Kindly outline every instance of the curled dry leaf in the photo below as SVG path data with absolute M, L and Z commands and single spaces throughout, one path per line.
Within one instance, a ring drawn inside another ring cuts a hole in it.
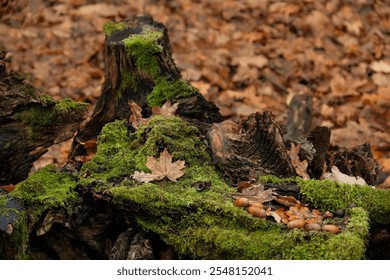
M 135 171 L 132 177 L 137 181 L 145 183 L 152 181 L 157 181 L 162 179 L 167 178 L 172 181 L 176 182 L 178 178 L 184 175 L 185 161 L 180 160 L 172 163 L 172 157 L 166 149 L 160 154 L 160 160 L 158 161 L 153 157 L 148 156 L 146 165 L 153 173 L 146 173 L 142 171 L 141 172 Z
M 307 174 L 307 170 L 308 164 L 307 160 L 301 161 L 298 154 L 301 146 L 301 144 L 298 144 L 296 147 L 291 141 L 291 147 L 289 152 L 288 153 L 293 167 L 298 175 L 305 179 L 310 179 L 309 175 Z
M 174 116 L 178 107 L 178 103 L 173 104 L 172 105 L 170 100 L 168 100 L 161 106 L 163 107 L 153 106 L 152 107 L 152 113 L 155 115 L 170 116 Z
M 135 129 L 138 129 L 140 125 L 147 123 L 149 119 L 147 118 L 143 118 L 142 113 L 142 109 L 138 104 L 131 100 L 128 103 L 130 109 L 132 114 L 130 116 L 129 121 Z

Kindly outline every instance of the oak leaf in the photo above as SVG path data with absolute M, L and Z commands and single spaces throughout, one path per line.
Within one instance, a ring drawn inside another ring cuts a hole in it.
M 307 170 L 308 164 L 307 160 L 301 161 L 298 154 L 301 146 L 301 144 L 298 144 L 296 147 L 293 142 L 292 144 L 291 142 L 291 147 L 289 152 L 288 153 L 293 167 L 298 175 L 305 179 L 310 179 L 309 175 L 307 174 Z
M 149 118 L 143 118 L 142 113 L 142 109 L 138 104 L 131 100 L 128 103 L 131 113 L 132 113 L 129 118 L 129 121 L 134 128 L 137 129 L 138 129 L 140 125 L 147 123 L 149 120 Z
M 154 157 L 149 156 L 147 159 L 146 165 L 153 173 L 146 173 L 142 171 L 141 172 L 135 171 L 132 177 L 137 181 L 146 183 L 152 181 L 158 181 L 167 178 L 172 181 L 177 182 L 177 179 L 184 175 L 185 161 L 177 160 L 179 161 L 172 162 L 172 157 L 166 149 L 160 154 L 160 158 L 158 162 Z

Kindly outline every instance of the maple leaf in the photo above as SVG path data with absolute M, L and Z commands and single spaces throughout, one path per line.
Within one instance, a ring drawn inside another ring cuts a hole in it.
M 295 147 L 294 143 L 291 143 L 291 147 L 289 152 L 288 153 L 293 167 L 298 175 L 305 179 L 310 179 L 310 178 L 306 171 L 307 171 L 308 163 L 306 160 L 302 161 L 300 159 L 298 155 L 301 145 L 302 144 L 299 144 Z
M 165 148 L 161 154 L 160 152 L 160 157 L 159 161 L 153 157 L 149 156 L 147 159 L 146 165 L 153 173 L 146 173 L 142 171 L 141 172 L 135 171 L 132 177 L 137 181 L 146 183 L 152 181 L 158 181 L 167 178 L 172 181 L 177 182 L 177 179 L 184 175 L 185 161 L 180 161 L 172 162 L 172 157 Z
M 174 116 L 178 107 L 178 103 L 173 104 L 172 105 L 170 100 L 168 100 L 161 106 L 163 107 L 153 106 L 152 107 L 152 113 L 155 115 L 170 116 Z

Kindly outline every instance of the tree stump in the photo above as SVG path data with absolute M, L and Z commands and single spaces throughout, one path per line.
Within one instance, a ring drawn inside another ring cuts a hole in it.
M 199 91 L 188 83 L 180 79 L 181 75 L 172 58 L 172 51 L 166 27 L 162 24 L 154 21 L 151 17 L 146 16 L 126 19 L 119 22 L 107 22 L 104 26 L 104 31 L 106 35 L 105 44 L 105 80 L 102 87 L 102 92 L 90 121 L 79 131 L 75 139 L 70 155 L 70 159 L 74 159 L 78 156 L 87 154 L 84 145 L 88 140 L 95 140 L 105 124 L 117 119 L 128 119 L 131 113 L 128 103 L 131 99 L 142 108 L 142 114 L 147 117 L 151 115 L 151 106 L 161 106 L 167 100 L 179 102 L 178 114 L 187 119 L 199 123 L 208 123 L 219 122 L 223 120 L 218 108 L 213 104 L 206 101 Z
M 23 74 L 17 73 L 8 73 L 6 69 L 5 60 L 6 50 L 0 42 L 0 185 L 14 184 L 26 179 L 34 161 L 44 154 L 51 145 L 61 142 L 72 137 L 82 121 L 86 118 L 88 104 L 82 103 L 76 103 L 68 99 L 60 101 L 54 101 L 47 94 L 43 94 L 37 89 L 24 80 Z

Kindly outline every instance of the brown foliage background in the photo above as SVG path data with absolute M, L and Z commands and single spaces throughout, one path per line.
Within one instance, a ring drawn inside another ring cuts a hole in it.
M 103 53 L 104 35 L 102 29 L 103 23 L 109 20 L 118 20 L 131 16 L 147 14 L 164 23 L 168 28 L 176 64 L 181 69 L 184 79 L 191 81 L 209 100 L 215 102 L 221 109 L 222 114 L 236 121 L 256 111 L 267 108 L 272 110 L 278 122 L 286 123 L 288 103 L 295 94 L 308 93 L 313 94 L 315 117 L 313 125 L 324 125 L 332 128 L 332 144 L 344 147 L 356 146 L 367 141 L 371 143 L 375 156 L 386 170 L 390 171 L 390 2 L 369 0 L 316 0 L 294 1 L 217 0 L 211 1 L 169 0 L 130 1 L 120 0 L 103 1 L 95 0 L 7 0 L 0 3 L 0 37 L 8 49 L 8 65 L 11 70 L 24 72 L 33 84 L 57 99 L 66 97 L 94 104 L 99 95 L 103 77 Z M 70 142 L 54 147 L 36 167 L 52 162 L 62 165 Z

